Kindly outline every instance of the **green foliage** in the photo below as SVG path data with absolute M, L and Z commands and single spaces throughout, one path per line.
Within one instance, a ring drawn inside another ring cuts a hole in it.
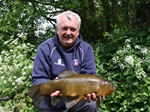
M 150 26 L 146 27 L 140 27 L 133 29 L 128 30 L 125 34 L 126 35 L 131 37 L 135 37 L 137 38 L 132 38 L 130 39 L 134 41 L 135 39 L 136 43 L 144 45 L 148 47 L 150 47 Z
M 126 36 L 122 36 L 124 35 L 116 29 L 113 33 L 103 33 L 111 42 L 106 43 L 102 43 L 99 41 L 93 46 L 96 60 L 97 68 L 97 72 L 100 76 L 109 80 L 116 85 L 116 92 L 104 99 L 101 105 L 101 111 L 108 112 L 114 111 L 119 112 L 132 111 L 130 112 L 137 111 L 135 112 L 146 111 L 150 111 L 150 106 L 149 108 L 150 100 L 150 93 L 149 95 L 150 87 L 150 60 L 149 37 L 149 28 L 146 30 L 137 29 L 131 32 L 126 33 L 125 32 Z M 5 47 L 0 54 L 0 82 L 1 86 L 0 91 L 0 97 L 8 97 L 11 99 L 8 101 L 0 101 L 0 109 L 4 112 L 12 111 L 25 112 L 33 111 L 34 112 L 38 112 L 37 108 L 35 109 L 32 103 L 32 101 L 27 94 L 28 89 L 31 87 L 31 72 L 33 64 L 33 60 L 35 55 L 35 46 L 28 43 L 25 43 L 27 34 L 22 33 L 16 36 L 20 37 L 15 39 L 12 35 L 9 40 L 4 42 L 2 46 L 6 46 Z M 142 35 L 146 38 L 141 39 Z
M 105 99 L 101 105 L 101 111 L 107 112 L 114 111 L 122 112 L 123 111 L 133 111 L 137 112 L 142 111 L 150 111 L 149 107 L 150 103 L 150 94 L 148 93 L 150 90 L 150 81 L 149 77 L 150 67 L 149 55 L 150 39 L 150 27 L 146 27 L 149 25 L 149 1 L 137 0 L 129 0 L 131 1 L 121 0 L 117 1 L 111 0 L 81 0 L 74 0 L 72 1 L 68 0 L 62 1 L 48 0 L 12 0 L 14 1 L 6 0 L 0 0 L 0 63 L 0 97 L 9 97 L 12 99 L 8 101 L 0 101 L 0 112 L 2 108 L 6 112 L 15 110 L 21 112 L 38 111 L 33 107 L 31 99 L 27 95 L 28 88 L 31 87 L 31 71 L 33 64 L 33 58 L 35 54 L 35 47 L 30 44 L 38 45 L 42 41 L 54 35 L 55 30 L 49 26 L 45 27 L 40 25 L 45 21 L 50 23 L 54 28 L 55 21 L 54 16 L 63 11 L 70 10 L 77 12 L 80 16 L 82 21 L 81 32 L 84 40 L 94 43 L 94 49 L 97 67 L 97 72 L 100 76 L 108 79 L 114 83 L 117 88 L 116 92 Z M 124 34 L 122 33 L 125 31 L 129 31 Z M 139 29 L 139 25 L 143 27 Z
M 106 44 L 105 45 L 100 42 L 99 42 L 94 46 L 95 50 L 96 61 L 97 67 L 97 71 L 100 76 L 105 78 L 111 81 L 115 84 L 116 88 L 116 89 L 115 93 L 109 96 L 105 99 L 103 101 L 101 105 L 101 109 L 100 110 L 104 112 L 109 112 L 113 111 L 118 112 L 124 112 L 128 111 L 133 112 L 150 111 L 150 92 L 149 94 L 150 88 L 150 73 L 149 75 L 150 69 L 150 49 L 148 45 L 150 44 L 148 40 L 147 42 L 145 41 L 149 38 L 148 33 L 149 32 L 141 32 L 143 31 L 137 32 L 136 30 L 131 33 L 137 34 L 132 37 L 123 36 L 121 40 L 119 39 L 115 41 L 118 44 L 112 43 L 111 44 L 113 46 L 109 47 L 110 43 Z M 136 35 L 140 35 L 142 33 L 142 36 L 147 34 L 147 38 L 141 39 L 141 41 L 140 41 L 138 36 Z M 113 37 L 114 36 L 110 34 L 110 36 L 112 36 Z M 142 43 L 145 42 L 145 44 Z M 115 48 L 116 50 L 113 49 Z
M 42 26 L 42 21 L 46 21 L 46 19 L 43 19 L 43 14 L 47 15 L 46 14 L 42 12 L 44 11 L 42 10 L 47 11 L 48 7 L 46 7 L 46 4 L 44 9 L 43 5 L 39 5 L 38 3 L 25 1 L 23 0 L 18 0 L 12 1 L 8 0 L 4 0 L 3 3 L 1 0 L 0 9 L 0 13 L 1 11 L 0 18 L 0 23 L 1 27 L 0 28 L 0 32 L 2 36 L 2 40 L 5 41 L 9 40 L 10 36 L 15 35 L 15 38 L 18 38 L 17 34 L 23 33 L 27 33 L 27 37 L 26 41 L 27 43 L 38 44 L 42 41 L 46 39 L 54 33 L 51 32 L 53 32 L 52 28 L 49 27 L 51 26 L 44 27 L 46 26 Z M 47 31 L 46 33 L 44 32 Z M 41 38 L 36 38 L 39 37 Z M 0 46 L 2 45 L 1 43 Z
M 29 87 L 31 87 L 31 72 L 33 65 L 33 60 L 35 53 L 34 46 L 28 43 L 24 43 L 26 36 L 23 34 L 19 34 L 18 36 L 23 39 L 21 43 L 18 38 L 14 39 L 14 36 L 10 37 L 10 40 L 4 42 L 3 45 L 8 48 L 3 50 L 2 51 L 0 54 L 0 86 L 1 84 L 0 93 L 0 97 L 3 98 L 8 97 L 11 99 L 8 101 L 1 101 L 0 104 L 3 108 L 3 112 L 9 112 L 13 111 L 22 112 L 27 112 L 35 110 L 32 104 L 32 101 L 27 94 Z
M 81 31 L 80 31 L 86 41 L 95 43 L 98 39 L 104 42 L 108 39 L 103 36 L 103 32 L 113 33 L 114 29 L 118 29 L 121 31 L 127 30 L 129 28 L 134 28 L 140 25 L 145 26 L 149 25 L 149 20 L 150 16 L 148 12 L 149 12 L 149 1 L 137 0 L 130 0 L 130 2 L 125 0 L 121 0 L 117 1 L 111 0 L 75 0 L 72 1 L 68 0 L 63 1 L 59 0 L 12 0 L 14 1 L 6 0 L 1 0 L 0 7 L 0 13 L 1 11 L 0 18 L 0 33 L 3 35 L 2 38 L 4 41 L 9 40 L 10 35 L 15 35 L 17 38 L 17 34 L 23 32 L 29 34 L 27 35 L 27 39 L 26 41 L 31 43 L 35 45 L 39 44 L 42 41 L 48 38 L 53 36 L 55 32 L 55 28 L 54 23 L 55 25 L 55 21 L 54 17 L 62 11 L 71 10 L 79 14 L 81 18 L 82 22 Z M 47 23 L 50 25 L 48 26 L 44 26 L 47 25 L 42 23 Z

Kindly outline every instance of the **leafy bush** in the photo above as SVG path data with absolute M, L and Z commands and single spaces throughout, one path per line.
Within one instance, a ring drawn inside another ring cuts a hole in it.
M 101 104 L 101 111 L 105 112 L 109 112 L 113 111 L 117 112 L 136 111 L 134 112 L 146 111 L 150 111 L 150 92 L 149 94 L 150 88 L 150 52 L 149 47 L 150 43 L 150 38 L 149 34 L 150 30 L 148 28 L 147 32 L 144 31 L 128 32 L 127 36 L 120 37 L 119 32 L 115 33 L 115 39 L 112 34 L 106 34 L 111 41 L 107 43 L 102 43 L 98 41 L 97 44 L 93 44 L 96 59 L 97 73 L 102 77 L 107 79 L 111 81 L 115 84 L 116 88 L 115 93 L 105 98 Z M 5 97 L 9 97 L 11 99 L 7 101 L 0 101 L 0 111 L 5 112 L 14 112 L 12 111 L 21 112 L 37 112 L 39 111 L 33 107 L 32 101 L 27 94 L 28 90 L 31 86 L 31 72 L 33 65 L 33 61 L 35 54 L 35 46 L 28 43 L 25 43 L 26 37 L 23 33 L 17 36 L 20 37 L 15 39 L 12 36 L 9 41 L 5 41 L 2 46 L 5 46 L 0 53 L 0 86 L 1 84 L 0 93 L 1 98 Z M 117 38 L 118 34 L 120 38 Z M 144 36 L 144 38 L 141 37 Z
M 150 79 L 149 75 L 150 67 L 150 53 L 149 48 L 143 45 L 136 41 L 135 42 L 132 36 L 131 40 L 130 38 L 126 39 L 124 43 L 122 44 L 118 43 L 117 47 L 113 46 L 111 46 L 116 48 L 116 52 L 114 52 L 110 54 L 110 52 L 106 52 L 108 48 L 105 47 L 109 45 L 103 45 L 103 44 L 99 42 L 94 48 L 95 48 L 95 52 L 97 67 L 97 71 L 100 76 L 105 78 L 111 81 L 115 84 L 116 88 L 116 89 L 115 93 L 109 96 L 105 99 L 104 99 L 100 110 L 104 112 L 109 112 L 113 111 L 118 112 L 124 112 L 128 111 L 133 112 L 150 111 L 150 106 L 149 108 L 150 102 L 150 92 L 149 94 L 150 88 Z M 123 37 L 122 42 L 126 38 L 128 37 Z M 133 41 L 131 41 L 132 38 Z M 104 54 L 101 53 L 106 53 Z
M 32 100 L 29 98 L 27 94 L 29 87 L 31 87 L 31 71 L 33 64 L 33 60 L 35 53 L 34 46 L 28 43 L 24 43 L 24 42 L 26 38 L 25 34 L 21 34 L 17 36 L 21 37 L 19 38 L 14 39 L 13 35 L 10 39 L 11 40 L 6 41 L 3 43 L 6 48 L 0 53 L 0 86 L 1 84 L 0 93 L 0 97 L 3 98 L 8 97 L 11 99 L 7 101 L 1 101 L 0 103 L 2 112 L 14 112 L 12 111 L 21 112 L 27 112 L 35 110 L 32 104 Z M 22 41 L 22 42 L 20 41 L 21 39 Z

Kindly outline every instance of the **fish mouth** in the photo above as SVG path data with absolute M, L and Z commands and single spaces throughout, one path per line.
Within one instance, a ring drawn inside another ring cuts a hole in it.
M 106 97 L 101 95 L 99 97 L 101 103 L 102 101 L 102 100 Z
M 105 97 L 105 95 L 103 95 L 100 93 L 96 94 L 101 98 L 99 99 L 104 99 Z
M 113 84 L 112 86 L 112 91 L 113 93 L 116 89 L 116 88 Z

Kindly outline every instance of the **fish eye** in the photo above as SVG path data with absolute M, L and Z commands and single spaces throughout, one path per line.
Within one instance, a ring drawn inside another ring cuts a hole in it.
M 104 81 L 102 81 L 101 85 L 105 85 L 107 83 Z

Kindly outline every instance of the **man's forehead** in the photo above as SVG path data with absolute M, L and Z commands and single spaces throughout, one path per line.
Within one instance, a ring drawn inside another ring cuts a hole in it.
M 64 18 L 63 16 L 60 20 L 60 24 L 61 22 L 60 26 L 65 26 L 72 27 L 70 26 L 74 27 L 78 27 L 78 23 L 77 19 L 73 18 L 68 19 L 70 18 L 64 16 Z
M 72 20 L 77 21 L 77 17 L 76 16 L 72 14 L 67 14 L 69 15 L 62 15 L 60 18 L 60 20 L 65 19 L 67 19 L 71 21 L 74 21 Z

